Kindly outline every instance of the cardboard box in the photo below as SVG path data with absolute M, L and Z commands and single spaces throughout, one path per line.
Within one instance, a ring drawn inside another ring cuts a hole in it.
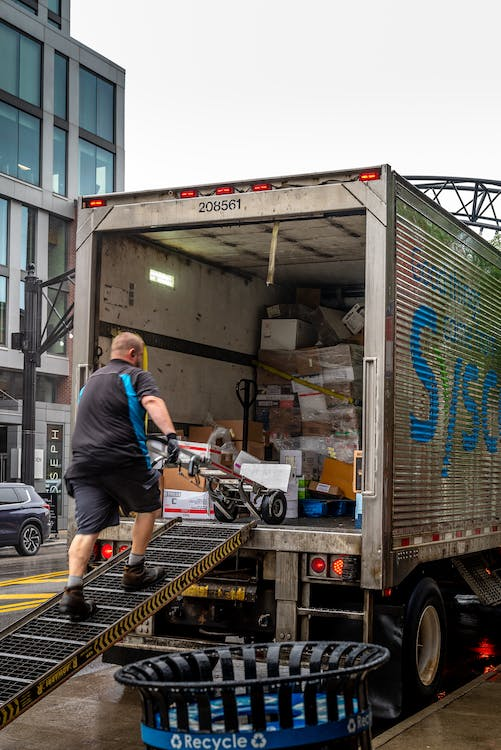
M 291 480 L 294 479 L 303 474 L 303 458 L 301 450 L 294 450 L 282 449 L 280 452 L 280 464 L 289 464 L 291 467 Z
M 192 492 L 181 490 L 164 490 L 163 497 L 163 518 L 170 518 L 179 516 L 183 518 L 195 520 L 202 519 L 214 519 L 214 510 L 211 506 L 210 500 L 208 492 Z
M 321 288 L 296 288 L 295 296 L 297 304 L 302 305 L 315 309 L 320 305 L 321 301 Z
M 312 322 L 314 311 L 310 308 L 312 307 L 301 304 L 286 304 L 280 303 L 266 308 L 267 316 L 269 318 L 298 319 L 310 323 Z
M 338 486 L 316 481 L 310 481 L 308 484 L 308 490 L 312 492 L 319 493 L 323 495 L 327 495 L 333 497 L 338 497 L 343 496 L 343 492 L 341 490 Z
M 199 477 L 199 484 L 197 484 L 194 478 L 190 478 L 186 476 L 186 473 L 180 473 L 177 467 L 163 469 L 163 478 L 162 480 L 163 490 L 179 490 L 191 492 L 204 492 L 205 488 L 205 480 L 201 477 Z
M 293 350 L 314 345 L 317 339 L 317 335 L 315 327 L 305 321 L 294 319 L 286 319 L 275 318 L 271 319 L 263 319 L 261 327 L 261 339 L 260 348 L 271 350 Z
M 294 407 L 292 408 L 271 408 L 269 414 L 269 430 L 271 435 L 293 436 L 299 436 L 301 433 L 301 420 L 299 408 Z
M 218 419 L 217 422 L 219 426 L 227 428 L 230 432 L 234 441 L 242 441 L 243 437 L 243 420 L 224 420 Z M 260 422 L 249 420 L 248 425 L 248 441 L 259 443 L 265 443 L 265 435 L 262 423 Z
M 265 447 L 266 447 L 264 443 L 257 443 L 252 441 L 248 441 L 247 446 L 247 453 L 251 454 L 257 460 L 261 461 L 265 459 Z M 242 441 L 235 441 L 235 446 L 237 453 L 243 450 L 242 445 L 243 445 Z
M 340 489 L 343 496 L 355 501 L 355 493 L 353 490 L 353 464 L 343 462 L 333 458 L 325 457 L 324 464 L 320 476 L 320 483 L 327 485 L 336 485 Z

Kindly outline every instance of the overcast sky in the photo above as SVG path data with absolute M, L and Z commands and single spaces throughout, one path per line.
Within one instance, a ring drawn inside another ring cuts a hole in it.
M 467 176 L 501 180 L 501 152 L 500 35 L 501 7 L 494 0 L 413 0 L 141 0 L 72 0 L 71 35 L 126 69 L 125 148 L 125 190 L 131 190 L 351 168 L 387 163 L 402 174 Z

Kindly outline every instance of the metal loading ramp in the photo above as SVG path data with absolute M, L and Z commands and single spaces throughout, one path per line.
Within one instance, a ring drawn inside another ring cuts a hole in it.
M 256 522 L 244 524 L 182 523 L 180 519 L 173 519 L 153 535 L 145 557 L 148 563 L 160 565 L 166 569 L 165 579 L 139 591 L 125 592 L 121 586 L 123 567 L 129 555 L 128 549 L 96 569 L 84 578 L 86 595 L 97 603 L 97 610 L 91 618 L 81 623 L 71 623 L 67 617 L 60 614 L 58 607 L 62 592 L 0 633 L 0 730 L 46 695 L 116 643 L 237 550 L 249 537 Z

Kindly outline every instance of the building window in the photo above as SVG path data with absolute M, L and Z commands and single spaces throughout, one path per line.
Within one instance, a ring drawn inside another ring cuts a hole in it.
M 67 135 L 66 131 L 54 126 L 53 133 L 53 192 L 59 195 L 66 195 L 66 174 L 67 152 Z
M 0 22 L 0 48 L 2 52 L 2 64 L 0 68 L 0 88 L 9 94 L 38 107 L 41 107 L 41 44 L 35 40 Z
M 114 142 L 114 112 L 115 106 L 114 85 L 90 72 L 84 68 L 80 68 L 79 107 L 79 120 L 81 128 L 109 142 Z
M 49 223 L 48 252 L 48 279 L 50 280 L 64 273 L 67 269 L 67 249 L 68 241 L 67 222 L 55 216 L 49 216 Z
M 40 141 L 40 120 L 37 118 L 0 101 L 0 172 L 4 173 L 35 185 L 39 185 Z
M 61 28 L 61 0 L 48 0 L 47 7 L 48 5 L 48 19 L 49 25 L 53 26 L 56 28 Z
M 21 253 L 20 266 L 22 270 L 27 270 L 29 265 L 35 263 L 35 237 L 36 215 L 36 209 L 26 206 L 21 206 Z
M 107 193 L 113 192 L 114 186 L 114 154 L 106 150 L 84 140 L 80 138 L 79 143 L 79 193 L 82 195 L 87 195 Z
M 7 336 L 6 324 L 7 304 L 7 278 L 4 276 L 0 276 L 0 345 L 5 345 Z
M 56 52 L 54 56 L 54 115 L 65 121 L 67 120 L 67 96 L 68 74 L 68 59 L 60 54 Z
M 26 10 L 34 14 L 38 13 L 38 0 L 14 0 L 14 2 L 21 6 Z
M 7 253 L 8 243 L 8 209 L 9 205 L 7 200 L 3 199 L 0 199 L 0 265 L 6 266 L 8 257 Z

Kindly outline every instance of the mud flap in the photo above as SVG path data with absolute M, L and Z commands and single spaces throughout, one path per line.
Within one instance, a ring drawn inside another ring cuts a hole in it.
M 370 675 L 368 680 L 369 696 L 369 702 L 372 708 L 373 716 L 380 719 L 393 719 L 399 717 L 402 711 L 402 692 L 403 688 L 402 673 L 402 652 L 404 613 L 404 608 L 399 606 L 376 606 L 374 614 L 374 624 L 373 643 L 385 646 L 389 649 L 391 656 L 389 661 L 375 672 Z

